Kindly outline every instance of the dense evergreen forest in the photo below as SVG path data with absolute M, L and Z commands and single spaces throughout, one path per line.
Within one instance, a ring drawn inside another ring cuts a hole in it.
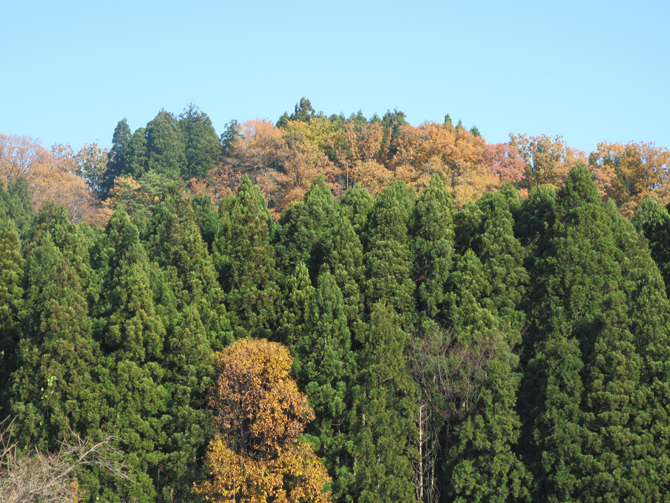
M 477 129 L 446 121 L 410 126 L 398 110 L 379 116 L 325 116 L 304 99 L 275 123 L 262 120 L 229 123 L 219 137 L 207 116 L 192 104 L 178 117 L 164 111 L 133 133 L 124 118 L 115 129 L 111 151 L 89 144 L 76 154 L 65 145 L 46 149 L 35 139 L 0 134 L 0 420 L 7 418 L 19 453 L 57 452 L 65 441 L 111 439 L 110 460 L 123 467 L 123 477 L 95 463 L 79 467 L 71 500 L 148 503 L 193 501 L 486 502 L 669 501 L 670 493 L 670 213 L 669 151 L 650 144 L 600 144 L 590 155 L 570 148 L 559 137 L 511 135 L 509 143 L 488 145 Z M 0 459 L 0 477 L 9 466 Z

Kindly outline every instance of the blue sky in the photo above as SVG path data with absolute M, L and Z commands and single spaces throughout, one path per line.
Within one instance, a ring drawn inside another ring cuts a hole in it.
M 469 128 L 475 124 L 489 142 L 507 141 L 509 133 L 562 135 L 569 145 L 590 152 L 600 142 L 654 141 L 658 146 L 670 147 L 670 1 L 459 1 L 288 1 L 198 1 L 39 1 L 5 2 L 0 11 L 0 133 L 23 134 L 41 138 L 45 144 L 69 143 L 76 149 L 93 140 L 108 148 L 116 123 L 125 116 L 133 130 L 146 124 L 162 107 L 178 115 L 191 100 L 210 116 L 219 134 L 230 119 L 245 120 L 265 117 L 274 121 L 304 96 L 325 114 L 362 111 L 367 116 L 398 107 L 415 126 L 426 120 L 442 121 L 446 112 Z

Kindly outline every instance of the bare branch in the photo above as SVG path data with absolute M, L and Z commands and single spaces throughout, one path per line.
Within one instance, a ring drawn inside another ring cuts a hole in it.
M 75 475 L 86 466 L 95 466 L 117 477 L 131 480 L 125 472 L 123 464 L 115 460 L 121 453 L 112 445 L 117 439 L 112 436 L 107 436 L 95 442 L 89 439 L 84 439 L 72 432 L 72 440 L 62 442 L 59 451 L 54 453 L 43 452 L 35 448 L 23 452 L 17 449 L 17 443 L 12 441 L 13 422 L 6 419 L 0 423 L 0 501 L 7 503 L 55 503 L 59 502 L 72 503 L 82 501 L 84 497 L 78 486 Z

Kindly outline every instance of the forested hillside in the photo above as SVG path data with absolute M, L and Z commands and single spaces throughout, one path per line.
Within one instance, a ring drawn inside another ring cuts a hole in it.
M 125 478 L 96 463 L 80 466 L 72 493 L 86 501 L 139 502 L 215 501 L 460 502 L 667 501 L 670 490 L 670 279 L 669 150 L 649 144 L 601 144 L 590 155 L 570 148 L 559 137 L 511 135 L 509 143 L 489 145 L 477 130 L 450 121 L 410 126 L 399 110 L 367 119 L 362 115 L 326 117 L 304 99 L 274 124 L 268 121 L 231 122 L 219 137 L 207 116 L 191 104 L 178 118 L 165 111 L 134 133 L 124 119 L 116 127 L 110 152 L 90 144 L 77 153 L 60 145 L 47 151 L 36 139 L 0 134 L 0 420 L 8 418 L 20 452 L 56 452 L 64 442 L 111 440 L 110 460 L 124 465 Z M 0 478 L 10 470 L 0 463 Z

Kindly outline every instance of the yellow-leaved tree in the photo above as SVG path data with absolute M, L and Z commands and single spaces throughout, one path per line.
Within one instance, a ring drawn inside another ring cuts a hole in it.
M 310 445 L 298 438 L 314 415 L 308 404 L 306 395 L 300 392 L 290 372 L 293 359 L 285 346 L 262 339 L 243 339 L 216 354 L 219 377 L 214 387 L 210 400 L 220 432 L 209 443 L 205 461 L 211 480 L 194 485 L 193 491 L 207 500 L 220 503 L 258 503 L 272 501 L 278 503 L 316 502 L 321 503 L 331 501 L 329 492 L 324 492 L 324 486 L 332 480 Z

